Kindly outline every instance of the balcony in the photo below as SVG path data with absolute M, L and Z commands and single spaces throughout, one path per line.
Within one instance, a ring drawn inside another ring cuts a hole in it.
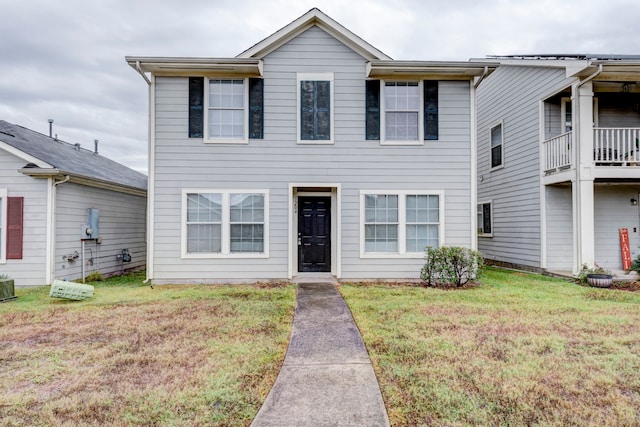
M 596 173 L 597 177 L 616 177 L 626 176 L 623 171 L 628 168 L 640 166 L 640 128 L 600 128 L 593 128 L 593 164 L 596 170 L 606 167 L 617 167 L 615 172 L 604 173 Z M 568 171 L 572 168 L 573 148 L 573 132 L 568 132 L 547 140 L 543 142 L 543 167 L 544 175 L 548 176 Z M 633 176 L 638 175 L 634 172 Z

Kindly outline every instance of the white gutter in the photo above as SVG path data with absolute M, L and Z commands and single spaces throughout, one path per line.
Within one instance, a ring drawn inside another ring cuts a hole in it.
M 147 230 L 146 234 L 147 246 L 147 255 L 146 278 L 145 283 L 152 281 L 154 274 L 154 246 L 155 212 L 154 208 L 155 200 L 155 106 L 155 76 L 152 74 L 149 86 L 149 105 L 148 136 L 149 140 L 148 149 L 148 174 L 147 197 Z
M 478 180 L 477 173 L 477 120 L 476 97 L 476 85 L 470 83 L 470 118 L 471 122 L 470 147 L 471 152 L 470 155 L 470 184 L 471 196 L 470 200 L 471 208 L 471 250 L 478 250 L 477 213 L 476 215 L 477 203 Z M 485 67 L 485 73 L 483 77 L 488 73 L 488 67 Z
M 55 275 L 54 267 L 55 247 L 55 231 L 56 209 L 56 187 L 61 184 L 68 182 L 70 180 L 70 176 L 66 175 L 62 181 L 56 181 L 54 177 L 48 178 L 47 205 L 47 239 L 45 263 L 45 282 L 48 286 L 53 283 L 53 278 Z
M 136 61 L 136 68 L 135 66 L 136 71 L 140 74 L 150 87 L 151 83 L 151 82 L 144 72 L 143 72 L 141 68 L 140 61 Z
M 598 66 L 598 70 L 591 75 L 586 78 L 580 82 L 579 82 L 577 86 L 578 88 L 582 86 L 586 83 L 590 81 L 602 73 L 603 69 L 603 64 L 599 64 Z
M 487 66 L 484 67 L 484 71 L 483 73 L 477 81 L 477 82 L 474 83 L 474 89 L 477 89 L 481 82 L 488 76 L 489 72 L 489 67 Z

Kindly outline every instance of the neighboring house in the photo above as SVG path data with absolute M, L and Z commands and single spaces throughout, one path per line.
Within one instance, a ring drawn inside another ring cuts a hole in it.
M 75 280 L 96 271 L 108 275 L 135 268 L 144 268 L 146 261 L 146 176 L 102 156 L 95 152 L 41 134 L 23 127 L 0 120 L 0 272 L 10 275 L 18 286 L 49 285 L 56 279 Z M 128 250 L 132 261 L 124 263 L 122 255 L 124 249 Z
M 394 61 L 317 9 L 311 11 L 234 58 L 176 58 L 126 57 L 126 61 L 143 76 L 150 86 L 150 159 L 148 275 L 154 282 L 232 283 L 260 279 L 291 279 L 308 272 L 325 272 L 341 279 L 374 279 L 417 278 L 424 261 L 425 246 L 451 245 L 475 248 L 476 162 L 474 83 L 494 70 L 490 63 Z
M 482 83 L 477 92 L 478 124 L 478 214 L 479 248 L 487 259 L 506 264 L 556 272 L 577 273 L 583 264 L 598 265 L 616 271 L 622 271 L 619 228 L 628 228 L 632 253 L 637 255 L 640 242 L 639 227 L 640 153 L 640 57 L 605 55 L 539 55 L 530 57 L 491 57 L 486 60 L 500 63 L 498 69 Z

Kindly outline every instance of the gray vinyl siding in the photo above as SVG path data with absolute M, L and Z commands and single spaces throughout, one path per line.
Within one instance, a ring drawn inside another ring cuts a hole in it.
M 482 83 L 477 91 L 478 137 L 478 200 L 492 200 L 493 216 L 493 237 L 479 237 L 478 242 L 479 249 L 487 259 L 540 268 L 541 244 L 540 187 L 541 183 L 540 158 L 540 100 L 566 84 L 564 69 L 524 67 L 502 65 Z M 490 128 L 502 122 L 504 150 L 502 168 L 490 170 Z
M 98 188 L 69 183 L 65 183 L 57 186 L 56 218 L 55 279 L 76 280 L 82 278 L 82 251 L 81 234 L 82 226 L 87 223 L 87 209 L 96 207 L 99 211 L 99 234 L 102 238 L 102 244 L 97 244 L 95 240 L 85 240 L 85 275 L 98 271 L 103 275 L 119 274 L 123 269 L 137 269 L 144 268 L 146 264 L 146 198 Z M 132 262 L 124 264 L 116 259 L 116 255 L 121 253 L 122 249 L 128 249 L 132 258 Z M 81 256 L 72 262 L 63 260 L 63 256 L 77 252 Z
M 164 77 L 156 79 L 155 178 L 154 280 L 158 282 L 275 279 L 287 278 L 289 247 L 289 184 L 339 184 L 341 188 L 341 253 L 342 278 L 418 278 L 423 259 L 360 259 L 360 190 L 445 190 L 445 245 L 472 246 L 471 217 L 476 208 L 471 206 L 470 145 L 470 83 L 466 81 L 442 81 L 439 85 L 440 139 L 417 146 L 381 146 L 379 141 L 365 141 L 365 59 L 314 26 L 264 58 L 264 140 L 250 140 L 248 145 L 207 144 L 201 139 L 187 139 L 187 77 Z M 181 258 L 181 193 L 183 189 L 265 189 L 269 191 L 270 239 L 269 258 L 232 259 L 203 259 Z M 334 145 L 297 145 L 297 73 L 323 73 L 334 72 Z
M 638 255 L 640 244 L 640 237 L 638 231 L 639 206 L 633 206 L 629 201 L 633 198 L 638 200 L 640 189 L 640 185 L 616 185 L 596 184 L 594 192 L 595 236 L 595 262 L 602 267 L 611 270 L 622 270 L 621 252 L 619 238 L 619 228 L 628 228 L 630 247 L 633 259 Z
M 8 197 L 24 197 L 23 230 L 23 259 L 8 259 L 5 264 L 0 263 L 0 273 L 8 274 L 14 281 L 16 286 L 25 286 L 44 285 L 45 279 L 46 234 L 47 179 L 38 180 L 25 176 L 17 171 L 28 163 L 0 149 L 0 188 L 6 189 Z
M 640 127 L 640 115 L 637 110 L 637 103 L 635 99 L 628 99 L 625 97 L 617 97 L 610 94 L 602 94 L 598 96 L 598 127 Z
M 573 223 L 572 194 L 571 186 L 549 186 L 545 187 L 547 226 L 547 269 L 551 271 L 571 272 L 573 268 Z

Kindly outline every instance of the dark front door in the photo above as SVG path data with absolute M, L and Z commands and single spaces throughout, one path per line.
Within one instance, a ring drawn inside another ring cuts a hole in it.
M 298 272 L 331 272 L 331 243 L 330 239 L 331 231 L 330 204 L 332 199 L 328 196 L 324 197 L 318 196 L 300 196 L 298 200 Z

